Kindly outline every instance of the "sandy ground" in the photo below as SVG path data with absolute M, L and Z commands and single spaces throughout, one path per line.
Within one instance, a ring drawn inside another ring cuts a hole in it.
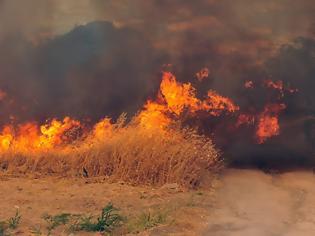
M 315 235 L 315 175 L 311 172 L 292 172 L 279 175 L 268 175 L 262 172 L 250 170 L 228 170 L 223 177 L 216 195 L 216 203 L 209 219 L 209 224 L 208 229 L 202 234 L 214 236 L 254 236 L 311 236 Z
M 14 235 L 30 235 L 30 228 L 36 226 L 44 229 L 45 225 L 41 217 L 44 213 L 57 214 L 64 212 L 75 214 L 90 213 L 97 214 L 107 202 L 112 202 L 121 209 L 121 214 L 132 218 L 144 212 L 159 211 L 168 213 L 168 221 L 161 226 L 140 233 L 140 235 L 195 235 L 228 236 L 309 236 L 315 235 L 315 175 L 311 172 L 296 171 L 288 173 L 273 175 L 254 170 L 244 170 L 228 169 L 212 185 L 197 191 L 183 191 L 175 185 L 170 185 L 155 189 L 144 187 L 132 187 L 122 183 L 111 184 L 100 179 L 87 180 L 81 179 L 46 178 L 21 178 L 2 176 L 0 180 L 0 221 L 14 215 L 15 210 L 14 206 L 19 206 L 22 217 L 21 225 Z M 67 235 L 57 230 L 51 235 Z M 81 233 L 80 235 L 98 235 Z

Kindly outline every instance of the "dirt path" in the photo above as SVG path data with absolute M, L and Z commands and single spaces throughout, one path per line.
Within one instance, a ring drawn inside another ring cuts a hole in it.
M 214 236 L 281 236 L 311 236 L 315 235 L 315 175 L 310 172 L 295 172 L 278 175 L 268 175 L 258 171 L 250 170 L 228 170 L 224 175 L 220 184 L 221 185 L 216 194 L 216 203 L 209 220 L 209 224 L 208 229 L 202 234 Z

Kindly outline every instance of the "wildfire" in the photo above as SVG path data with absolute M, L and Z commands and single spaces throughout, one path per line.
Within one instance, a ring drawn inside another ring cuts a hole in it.
M 179 119 L 184 112 L 191 116 L 195 116 L 199 112 L 203 111 L 211 116 L 219 116 L 225 112 L 232 113 L 238 110 L 240 108 L 235 105 L 231 99 L 221 96 L 215 92 L 210 90 L 204 100 L 201 100 L 196 97 L 196 89 L 189 83 L 184 83 L 184 84 L 177 82 L 175 76 L 169 72 L 164 72 L 158 95 L 156 101 L 148 101 L 144 107 L 143 111 L 139 115 L 141 123 L 147 127 L 165 127 L 169 125 L 174 117 Z
M 192 111 L 198 110 L 200 105 L 200 101 L 196 97 L 196 92 L 190 83 L 182 84 L 178 83 L 174 75 L 166 71 L 163 75 L 163 79 L 160 86 L 160 95 L 162 100 L 164 100 L 167 107 L 166 109 L 178 115 L 182 113 L 185 108 L 187 108 Z
M 113 131 L 113 127 L 110 118 L 106 118 L 102 120 L 95 125 L 93 131 L 93 137 L 100 140 L 111 136 Z
M 214 91 L 210 91 L 212 90 L 208 91 L 207 98 L 203 101 L 202 106 L 202 110 L 204 110 L 208 111 L 211 115 L 216 116 L 220 116 L 223 112 L 227 112 L 231 113 L 235 112 L 239 110 L 239 107 L 235 105 L 231 99 L 224 97 L 218 94 Z
M 40 149 L 47 149 L 56 147 L 63 144 L 71 143 L 80 136 L 80 131 L 83 127 L 80 122 L 72 119 L 66 116 L 63 121 L 59 121 L 55 119 L 48 123 L 44 125 L 40 126 L 35 123 L 27 123 L 17 126 L 17 128 L 9 125 L 5 126 L 2 131 L 0 136 L 1 150 L 7 150 L 11 148 L 17 150 L 22 151 L 26 151 Z
M 263 143 L 269 138 L 273 136 L 279 135 L 280 130 L 279 119 L 279 113 L 287 107 L 283 104 L 268 104 L 260 115 L 259 117 L 258 126 L 256 133 L 258 141 L 258 143 Z
M 174 121 L 181 121 L 184 116 L 195 118 L 201 113 L 207 118 L 217 117 L 238 112 L 241 109 L 231 99 L 220 95 L 213 90 L 209 90 L 202 100 L 196 96 L 196 90 L 191 83 L 181 83 L 177 81 L 175 76 L 169 72 L 164 72 L 162 78 L 159 91 L 155 100 L 148 100 L 143 107 L 134 120 L 139 123 L 142 127 L 149 128 L 158 128 L 164 130 Z M 30 122 L 15 126 L 13 125 L 5 125 L 0 132 L 0 152 L 4 152 L 10 150 L 25 152 L 30 151 L 39 151 L 65 147 L 77 141 L 84 141 L 87 139 L 102 140 L 111 137 L 114 131 L 114 127 L 110 118 L 106 118 L 97 123 L 90 129 L 86 129 L 87 125 L 83 124 L 80 121 L 67 117 L 62 120 L 53 119 L 41 125 L 34 122 Z M 263 143 L 269 138 L 279 134 L 280 130 L 279 119 L 279 114 L 287 107 L 282 103 L 272 103 L 265 106 L 263 111 L 256 114 L 248 114 L 241 112 L 238 113 L 238 119 L 236 123 L 237 128 L 243 125 L 256 125 L 256 138 L 259 143 Z M 285 89 L 282 82 L 265 81 L 265 87 L 277 90 L 283 97 L 284 91 L 292 91 Z M 197 79 L 200 81 L 209 76 L 209 69 L 204 69 L 197 73 Z M 247 81 L 244 86 L 251 89 L 255 86 L 252 81 Z M 0 92 L 0 99 L 6 96 Z

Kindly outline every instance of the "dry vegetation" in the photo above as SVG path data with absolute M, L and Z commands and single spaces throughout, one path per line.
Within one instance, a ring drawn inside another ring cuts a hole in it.
M 219 166 L 220 162 L 218 153 L 210 139 L 199 135 L 194 131 L 190 129 L 170 128 L 166 131 L 161 129 L 144 128 L 136 122 L 125 123 L 124 119 L 120 119 L 113 127 L 110 135 L 100 139 L 85 139 L 65 148 L 31 153 L 29 151 L 25 153 L 21 151 L 17 152 L 11 149 L 2 154 L 0 158 L 0 166 L 3 172 L 10 173 L 37 173 L 46 175 L 79 176 L 89 177 L 102 176 L 106 176 L 113 180 L 125 181 L 134 184 L 162 185 L 166 183 L 177 183 L 187 187 L 196 187 L 199 185 L 203 175 L 212 170 L 216 170 Z

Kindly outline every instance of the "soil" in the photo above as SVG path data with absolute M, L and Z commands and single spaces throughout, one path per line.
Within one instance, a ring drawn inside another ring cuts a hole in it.
M 13 216 L 17 206 L 22 216 L 20 227 L 12 235 L 31 235 L 32 228 L 36 227 L 45 230 L 45 222 L 41 217 L 46 213 L 51 215 L 63 213 L 80 214 L 98 214 L 107 203 L 111 202 L 120 209 L 120 213 L 128 219 L 135 219 L 145 212 L 164 212 L 167 216 L 167 220 L 156 227 L 139 232 L 127 230 L 126 227 L 114 233 L 118 235 L 136 234 L 143 235 L 174 235 L 249 236 L 310 236 L 315 234 L 315 176 L 312 172 L 302 171 L 297 171 L 279 174 L 269 174 L 256 170 L 227 169 L 209 185 L 204 186 L 202 190 L 187 191 L 174 184 L 166 185 L 160 188 L 136 187 L 123 183 L 111 183 L 103 179 L 73 179 L 50 177 L 40 177 L 32 176 L 26 177 L 1 175 L 0 180 L 0 221 Z M 63 228 L 54 230 L 53 235 L 67 235 Z M 82 232 L 74 235 L 98 235 L 100 234 Z

